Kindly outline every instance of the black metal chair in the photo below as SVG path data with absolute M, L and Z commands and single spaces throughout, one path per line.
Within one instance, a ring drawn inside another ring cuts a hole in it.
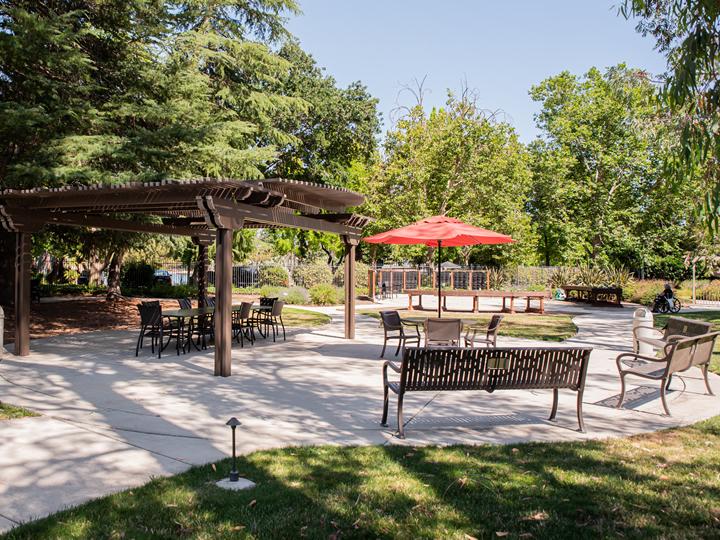
M 177 299 L 178 304 L 180 309 L 192 309 L 192 301 L 188 298 L 180 298 L 182 299 Z
M 232 327 L 235 339 L 244 347 L 244 338 L 247 338 L 253 345 L 255 340 L 254 329 L 255 325 L 254 325 L 251 312 L 252 306 L 252 302 L 242 302 L 239 310 L 233 312 L 232 317 Z
M 276 337 L 279 333 L 281 327 L 283 334 L 283 340 L 286 340 L 286 333 L 282 316 L 282 311 L 286 302 L 274 299 L 271 310 L 258 311 L 259 324 L 265 327 L 266 329 L 264 336 L 269 335 L 269 329 L 272 329 L 273 337 L 273 341 L 276 341 Z
M 384 357 L 385 352 L 388 341 L 394 340 L 398 340 L 398 345 L 394 356 L 397 356 L 402 348 L 404 349 L 407 343 L 413 343 L 419 347 L 421 338 L 419 330 L 419 324 L 407 321 L 403 321 L 400 317 L 398 311 L 381 311 L 380 314 L 384 332 L 384 342 L 381 357 Z M 405 331 L 406 327 L 415 329 L 416 335 L 408 335 Z M 398 332 L 398 335 L 392 335 L 391 332 Z
M 503 315 L 493 315 L 485 331 L 485 337 L 479 336 L 476 334 L 483 329 L 476 326 L 469 326 L 464 337 L 464 343 L 466 347 L 474 348 L 477 345 L 484 345 L 487 347 L 496 347 L 497 335 L 501 321 L 503 320 Z
M 162 309 L 159 301 L 150 301 L 148 302 L 143 302 L 137 305 L 141 319 L 141 332 L 136 345 L 136 356 L 139 356 L 139 350 L 142 346 L 145 337 L 151 337 L 151 350 L 154 354 L 155 347 L 157 344 L 158 354 L 158 358 L 161 358 L 162 351 L 166 349 L 172 339 L 176 339 L 176 351 L 178 355 L 180 354 L 182 335 L 182 328 L 178 321 L 162 316 Z M 184 343 L 182 347 L 184 352 Z

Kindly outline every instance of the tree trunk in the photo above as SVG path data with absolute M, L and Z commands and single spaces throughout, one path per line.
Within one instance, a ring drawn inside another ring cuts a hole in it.
M 104 265 L 100 260 L 98 249 L 92 246 L 88 256 L 88 269 L 89 273 L 88 286 L 99 286 L 101 281 L 101 275 Z
M 106 297 L 107 301 L 112 302 L 122 296 L 121 292 L 120 277 L 122 265 L 124 257 L 124 251 L 116 251 L 112 256 L 109 266 L 108 277 L 108 288 Z

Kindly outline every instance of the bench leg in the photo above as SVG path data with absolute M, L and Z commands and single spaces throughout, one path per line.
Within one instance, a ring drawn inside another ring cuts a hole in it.
M 665 396 L 667 382 L 664 378 L 661 381 L 660 395 L 661 393 L 661 401 L 665 412 L 667 416 L 671 416 L 668 405 L 666 399 L 666 394 Z
M 557 411 L 558 403 L 559 392 L 557 388 L 553 388 L 553 402 L 552 407 L 551 414 L 549 418 L 551 421 L 555 419 Z
M 408 311 L 412 311 L 413 309 L 413 295 L 409 293 L 408 294 L 409 303 L 408 307 Z
M 577 401 L 577 416 L 579 428 L 579 432 L 585 433 L 585 429 L 583 415 L 582 405 L 583 399 L 584 389 L 581 388 L 578 392 Z
M 383 411 L 381 423 L 382 427 L 387 427 L 387 421 L 389 402 L 389 387 L 386 385 L 384 385 L 384 396 Z
M 711 395 L 715 395 L 712 390 L 710 386 L 708 375 L 708 371 L 709 365 L 705 364 L 701 367 L 704 379 L 708 394 Z
M 544 297 L 541 297 L 540 300 L 540 307 L 539 312 L 540 314 L 544 314 Z
M 625 374 L 621 372 L 620 374 L 621 384 L 621 391 L 618 402 L 616 406 L 616 408 L 621 408 L 624 400 L 626 390 L 625 375 Z
M 397 412 L 398 434 L 398 438 L 403 439 L 405 438 L 404 430 L 403 411 L 403 399 L 404 395 L 402 393 L 398 395 Z

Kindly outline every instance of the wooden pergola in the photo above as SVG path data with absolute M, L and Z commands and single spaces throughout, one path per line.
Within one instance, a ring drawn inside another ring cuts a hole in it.
M 199 267 L 199 302 L 203 302 L 207 285 L 208 245 L 216 241 L 215 282 L 216 294 L 215 339 L 215 376 L 231 375 L 232 235 L 236 229 L 286 227 L 340 234 L 345 246 L 345 338 L 354 339 L 355 281 L 355 250 L 364 227 L 370 220 L 366 217 L 347 212 L 348 208 L 360 205 L 365 200 L 362 195 L 345 189 L 277 178 L 258 181 L 245 181 L 226 179 L 172 180 L 150 183 L 128 183 L 115 185 L 71 186 L 22 190 L 0 190 L 0 227 L 15 234 L 15 354 L 29 355 L 29 333 L 31 261 L 31 234 L 49 224 L 124 231 L 189 236 L 198 245 Z

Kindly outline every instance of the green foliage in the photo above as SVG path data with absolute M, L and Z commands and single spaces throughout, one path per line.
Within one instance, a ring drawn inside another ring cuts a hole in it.
M 281 78 L 279 87 L 282 92 L 308 102 L 310 107 L 298 112 L 292 111 L 278 115 L 276 125 L 297 139 L 297 144 L 287 146 L 281 153 L 272 173 L 283 177 L 313 180 L 336 185 L 346 185 L 351 177 L 350 169 L 353 162 L 368 163 L 374 155 L 377 144 L 376 137 L 380 130 L 380 123 L 377 107 L 378 100 L 372 97 L 360 82 L 353 82 L 346 88 L 338 88 L 334 79 L 323 72 L 311 55 L 303 51 L 296 41 L 288 41 L 278 51 L 279 56 L 290 64 L 290 68 Z
M 662 280 L 638 280 L 633 282 L 623 290 L 623 296 L 626 301 L 637 303 L 647 306 L 651 305 L 657 295 L 663 292 L 666 282 Z
M 501 267 L 496 267 L 487 269 L 486 277 L 488 288 L 492 290 L 500 290 L 508 288 L 511 282 L 511 273 L 507 268 Z
M 440 214 L 456 217 L 472 224 L 512 235 L 517 243 L 500 246 L 476 246 L 460 251 L 466 262 L 491 265 L 530 262 L 534 259 L 535 241 L 529 216 L 524 210 L 531 182 L 529 156 L 510 125 L 498 121 L 480 109 L 471 93 L 464 93 L 458 97 L 450 94 L 445 107 L 427 112 L 419 105 L 412 108 L 386 136 L 384 162 L 375 168 L 368 184 L 368 204 L 363 208 L 378 220 L 366 230 L 371 233 L 409 224 L 424 217 Z M 377 246 L 369 249 L 377 255 L 390 254 L 396 259 L 429 260 L 434 252 L 422 246 L 403 246 L 391 247 Z M 448 250 L 447 257 L 451 258 L 455 250 Z
M 305 305 L 309 303 L 309 294 L 307 290 L 303 287 L 293 287 L 282 292 L 280 297 L 288 304 L 293 305 Z
M 199 295 L 196 287 L 189 285 L 172 285 L 165 283 L 158 283 L 150 286 L 136 287 L 129 286 L 123 288 L 124 295 L 131 297 L 164 298 L 174 299 L 185 298 L 195 298 Z
M 287 270 L 283 267 L 278 265 L 266 265 L 259 268 L 258 282 L 262 286 L 287 287 L 289 283 L 289 278 Z
M 279 286 L 266 285 L 259 288 L 258 293 L 261 297 L 272 298 L 279 298 L 283 292 L 283 288 Z
M 645 73 L 619 65 L 602 72 L 593 68 L 580 78 L 565 72 L 547 79 L 532 89 L 531 96 L 542 105 L 536 120 L 544 138 L 531 146 L 534 173 L 532 193 L 528 208 L 538 228 L 540 250 L 547 264 L 576 265 L 590 260 L 595 265 L 624 264 L 634 268 L 648 267 L 668 257 L 678 258 L 697 247 L 693 207 L 699 184 L 698 175 L 688 175 L 683 185 L 671 186 L 664 181 L 663 159 L 673 135 L 664 121 L 659 121 L 655 100 L 655 89 Z M 668 111 L 661 111 L 663 118 L 670 116 Z
M 123 288 L 128 287 L 135 289 L 149 288 L 154 285 L 154 269 L 152 265 L 139 261 L 136 261 L 125 264 L 123 267 L 121 275 L 121 283 Z
M 656 48 L 666 55 L 668 68 L 660 98 L 662 103 L 675 113 L 673 153 L 666 158 L 667 169 L 675 173 L 676 183 L 683 184 L 699 170 L 703 171 L 705 196 L 696 198 L 696 203 L 702 206 L 702 215 L 710 231 L 716 235 L 720 229 L 720 131 L 717 126 L 720 113 L 720 87 L 717 83 L 717 66 L 720 59 L 720 4 L 713 0 L 624 0 L 620 7 L 620 14 L 637 21 L 636 29 L 644 35 L 651 34 L 656 40 Z
M 51 284 L 40 284 L 40 295 L 43 297 L 68 296 L 79 295 L 93 295 L 104 294 L 107 290 L 105 286 L 80 285 L 73 283 L 68 283 L 58 284 L 55 283 Z
M 309 293 L 312 303 L 316 305 L 333 305 L 341 303 L 342 299 L 342 296 L 337 288 L 331 284 L 318 284 L 310 288 Z
M 309 289 L 320 284 L 328 284 L 332 285 L 333 281 L 333 276 L 331 268 L 326 262 L 319 260 L 315 260 L 309 262 L 303 263 L 295 267 L 293 271 L 293 279 L 297 284 Z
M 356 290 L 362 292 L 359 294 L 368 295 L 368 279 L 370 267 L 369 265 L 361 261 L 355 261 L 356 286 Z M 344 264 L 338 267 L 334 276 L 335 283 L 343 287 L 345 283 L 344 276 Z
M 562 267 L 555 270 L 551 275 L 548 283 L 551 288 L 558 288 L 564 285 L 578 285 L 592 287 L 620 287 L 624 289 L 628 288 L 633 283 L 634 279 L 631 272 L 623 267 L 584 265 L 578 267 Z

